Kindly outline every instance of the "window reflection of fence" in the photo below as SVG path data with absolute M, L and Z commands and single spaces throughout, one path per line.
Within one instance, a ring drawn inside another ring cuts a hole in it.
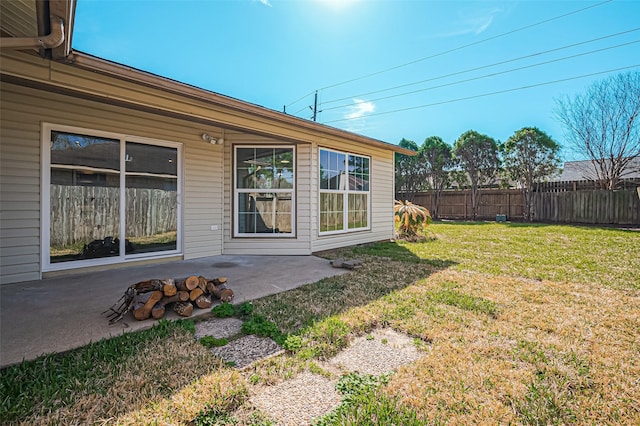
M 256 210 L 259 213 L 267 228 L 276 229 L 281 233 L 292 233 L 292 228 L 291 213 L 292 205 L 291 196 L 287 196 L 283 197 L 256 197 Z
M 111 236 L 115 237 L 119 236 L 119 189 L 110 187 L 51 185 L 50 191 L 51 201 L 50 224 L 52 246 L 65 246 L 81 242 L 86 242 Z M 124 195 L 127 197 L 125 222 L 127 226 L 126 233 L 127 237 L 149 236 L 177 230 L 177 198 L 176 191 L 168 191 L 160 189 L 127 188 Z

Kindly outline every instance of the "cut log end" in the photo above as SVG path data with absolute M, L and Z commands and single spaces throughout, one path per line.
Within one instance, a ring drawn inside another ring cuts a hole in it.
M 165 280 L 161 280 L 162 284 L 162 290 L 164 295 L 167 296 L 173 296 L 177 293 L 177 289 L 176 287 L 173 279 L 163 279 Z
M 232 290 L 230 289 L 223 289 L 220 296 L 220 300 L 223 302 L 227 302 L 227 303 L 232 301 L 234 297 L 234 294 Z
M 200 296 L 204 293 L 203 290 L 198 287 L 192 290 L 191 291 L 189 295 L 189 300 L 194 301 Z
M 174 310 L 179 316 L 188 317 L 192 315 L 193 311 L 193 305 L 189 302 L 179 302 L 174 305 Z
M 186 278 L 185 283 L 186 288 L 190 291 L 196 288 L 199 284 L 199 278 L 196 276 L 188 276 L 190 277 Z
M 207 279 L 203 276 L 199 276 L 198 278 L 199 282 L 198 287 L 199 288 L 204 292 L 206 291 L 207 281 Z
M 151 314 L 152 318 L 156 319 L 160 319 L 164 317 L 166 308 L 162 305 L 160 303 L 156 303 L 151 312 Z
M 196 306 L 201 309 L 206 309 L 211 307 L 212 303 L 211 296 L 207 294 L 201 294 L 195 301 Z

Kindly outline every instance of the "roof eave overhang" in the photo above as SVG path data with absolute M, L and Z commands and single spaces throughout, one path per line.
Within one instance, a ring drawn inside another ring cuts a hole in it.
M 59 46 L 48 49 L 41 49 L 40 54 L 57 62 L 63 63 L 112 78 L 130 82 L 166 92 L 179 97 L 197 100 L 220 110 L 234 111 L 244 115 L 250 115 L 263 121 L 285 126 L 291 129 L 304 129 L 307 134 L 359 143 L 406 155 L 415 155 L 415 152 L 390 143 L 297 117 L 180 82 L 77 51 L 72 50 L 72 39 L 76 4 L 76 0 L 42 0 L 37 3 L 37 18 L 39 35 L 51 33 L 51 19 L 62 19 L 63 41 Z M 4 75 L 5 79 L 45 87 L 50 84 L 56 91 L 65 91 L 63 86 L 44 81 L 30 81 L 18 73 L 10 76 Z M 151 111 L 165 113 L 155 105 L 131 105 Z M 191 117 L 192 121 L 208 122 L 207 117 Z M 189 114 L 172 111 L 172 114 L 189 119 Z M 77 93 L 86 97 L 92 97 L 90 93 Z M 76 93 L 69 87 L 68 94 Z M 96 100 L 101 96 L 95 94 Z
M 303 119 L 267 108 L 183 83 L 87 54 L 82 52 L 72 51 L 64 61 L 76 67 L 115 78 L 121 79 L 153 88 L 161 89 L 165 92 L 206 102 L 213 106 L 231 109 L 242 113 L 254 115 L 272 121 L 287 125 L 294 126 L 328 136 L 346 139 L 406 155 L 416 155 L 415 151 L 410 150 L 382 141 L 315 122 Z

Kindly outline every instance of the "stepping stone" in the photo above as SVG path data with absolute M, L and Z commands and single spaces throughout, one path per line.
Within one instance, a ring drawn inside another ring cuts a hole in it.
M 331 259 L 330 263 L 334 268 L 357 269 L 361 268 L 363 263 L 359 260 L 355 259 L 347 261 L 341 258 L 338 259 L 332 260 Z
M 258 360 L 279 354 L 285 352 L 276 342 L 269 338 L 265 337 L 260 337 L 253 335 L 248 335 L 232 341 L 225 346 L 210 348 L 211 353 L 227 362 L 233 363 L 236 368 L 242 368 Z
M 214 318 L 209 320 L 195 323 L 195 327 L 196 329 L 195 336 L 198 340 L 205 336 L 212 336 L 219 339 L 232 337 L 241 333 L 242 325 L 243 324 L 242 320 L 235 318 Z
M 324 377 L 307 372 L 304 372 L 295 378 L 267 388 L 250 399 L 251 403 L 261 411 L 268 414 L 269 418 L 276 421 L 278 426 L 309 425 L 312 419 L 325 414 L 337 407 L 341 401 L 341 396 L 335 391 L 335 383 Z
M 377 330 L 371 333 L 372 339 L 365 336 L 356 338 L 350 346 L 328 361 L 332 365 L 346 370 L 363 374 L 379 375 L 390 372 L 403 365 L 411 363 L 421 357 L 421 353 L 417 349 L 411 337 L 388 328 Z

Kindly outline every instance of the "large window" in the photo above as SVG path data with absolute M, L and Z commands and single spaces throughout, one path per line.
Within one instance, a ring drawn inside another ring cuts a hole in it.
M 43 219 L 44 239 L 49 253 L 44 259 L 44 269 L 58 269 L 74 265 L 69 262 L 81 262 L 85 264 L 108 263 L 125 259 L 160 254 L 177 253 L 179 249 L 179 144 L 142 141 L 116 135 L 98 135 L 84 130 L 52 127 L 47 125 L 43 132 L 49 139 L 44 156 L 48 172 L 44 179 L 49 194 L 42 199 L 47 216 Z
M 369 229 L 369 213 L 370 195 L 369 191 L 370 173 L 370 158 L 362 156 L 325 149 L 320 149 L 320 204 L 319 213 L 320 221 L 319 228 L 321 234 L 334 233 Z
M 235 209 L 234 236 L 270 237 L 295 236 L 295 152 L 293 147 L 261 147 L 235 147 L 234 203 Z

